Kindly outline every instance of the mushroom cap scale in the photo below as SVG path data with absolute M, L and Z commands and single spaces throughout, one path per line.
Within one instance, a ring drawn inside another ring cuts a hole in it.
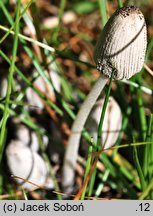
M 98 70 L 108 77 L 111 77 L 112 71 L 114 69 L 114 79 L 120 80 L 123 79 L 128 79 L 136 73 L 137 73 L 142 69 L 144 61 L 147 43 L 147 36 L 146 25 L 144 17 L 139 8 L 132 6 L 128 7 L 124 7 L 116 11 L 108 21 L 104 28 L 96 45 L 94 52 L 94 59 L 96 63 Z

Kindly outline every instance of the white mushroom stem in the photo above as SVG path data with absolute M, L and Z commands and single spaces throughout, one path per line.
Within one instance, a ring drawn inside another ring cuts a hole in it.
M 83 129 L 89 114 L 91 111 L 96 101 L 107 82 L 108 80 L 107 76 L 101 75 L 97 81 L 88 95 L 86 99 L 82 105 L 77 115 L 72 127 L 71 133 L 69 138 L 65 156 L 63 170 L 63 177 L 62 181 L 63 189 L 68 192 L 74 181 L 74 177 L 76 164 L 77 160 L 79 146 L 81 135 L 81 133 Z

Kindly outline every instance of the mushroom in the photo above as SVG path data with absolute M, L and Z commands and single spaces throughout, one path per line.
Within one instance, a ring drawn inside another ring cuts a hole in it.
M 113 97 L 109 97 L 109 99 L 105 114 L 103 125 L 101 144 L 104 150 L 106 150 L 112 147 L 116 142 L 118 138 L 120 130 L 121 130 L 122 122 L 122 115 L 120 107 Z M 99 100 L 95 103 L 95 104 L 91 112 L 90 113 L 85 125 L 85 127 L 95 142 L 97 138 L 97 133 L 99 121 L 101 114 L 101 107 L 103 106 L 104 102 L 104 98 Z
M 3 76 L 1 76 L 0 83 L 0 97 L 5 97 L 6 96 L 7 88 L 7 78 Z
M 39 108 L 39 110 L 42 110 L 44 108 L 44 104 L 40 97 L 35 93 L 33 89 L 29 87 L 26 92 L 26 96 L 29 104 L 32 106 Z M 61 86 L 61 84 L 59 76 L 56 71 L 52 70 L 51 65 L 49 65 L 50 72 L 49 73 L 50 78 L 49 76 L 49 78 L 53 81 L 53 85 L 56 91 L 59 92 L 60 92 Z M 46 94 L 47 90 L 48 92 L 50 88 L 49 88 L 47 83 L 45 83 L 44 78 L 43 80 L 42 76 L 39 76 L 33 83 L 42 93 Z M 54 93 L 51 89 L 51 93 L 54 94 Z M 32 108 L 31 106 L 30 109 Z M 50 93 L 49 91 L 48 93 Z
M 29 128 L 22 124 L 17 124 L 16 127 L 15 134 L 16 140 L 18 140 L 24 145 L 29 147 L 33 151 L 38 152 L 39 150 L 39 141 L 37 136 L 35 132 L 30 130 L 29 129 Z M 45 135 L 44 134 L 42 138 L 43 144 L 46 148 L 47 146 L 49 141 L 47 136 Z
M 39 185 L 43 185 L 47 187 L 48 188 L 53 188 L 53 182 L 50 176 L 49 175 L 49 169 L 48 164 L 47 164 L 39 153 L 39 141 L 35 131 L 30 130 L 27 126 L 19 122 L 17 118 L 13 118 L 11 122 L 12 122 L 14 133 L 13 137 L 11 137 L 11 141 L 8 144 L 6 148 L 6 157 L 8 166 L 11 173 L 18 176 L 29 180 L 30 181 Z M 18 179 L 16 179 L 17 182 L 21 184 L 22 182 L 23 187 L 27 189 L 33 188 L 34 186 L 28 183 L 24 183 L 24 182 Z M 42 139 L 43 143 L 43 145 L 47 146 L 49 141 L 47 136 L 43 135 Z
M 145 56 L 147 41 L 146 25 L 144 17 L 139 8 L 132 6 L 127 6 L 129 7 L 124 7 L 117 10 L 108 21 L 105 26 L 96 45 L 94 52 L 94 59 L 96 63 L 98 69 L 102 74 L 97 81 L 90 92 L 80 109 L 73 124 L 66 151 L 65 156 L 63 168 L 63 176 L 62 183 L 64 191 L 68 191 L 73 184 L 79 145 L 80 141 L 81 133 L 84 127 L 86 121 L 92 108 L 111 75 L 113 70 L 114 74 L 114 79 L 119 80 L 124 79 L 128 79 L 135 74 L 140 71 L 143 66 Z
M 17 140 L 12 140 L 9 144 L 6 149 L 6 153 L 7 163 L 11 173 L 14 175 L 27 179 L 32 182 L 38 185 L 44 186 L 47 188 L 53 188 L 54 186 L 53 181 L 49 176 L 49 169 L 46 162 L 43 159 L 37 152 L 33 151 L 28 146 L 24 145 L 21 141 Z M 27 189 L 36 188 L 36 187 L 29 183 L 27 183 L 19 179 L 15 180 L 20 184 L 22 184 L 23 188 Z

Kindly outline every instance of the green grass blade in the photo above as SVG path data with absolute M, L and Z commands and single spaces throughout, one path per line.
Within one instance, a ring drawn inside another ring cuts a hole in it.
M 93 149 L 92 144 L 90 147 L 89 145 L 89 149 L 88 156 L 86 166 L 85 172 L 84 179 L 85 180 L 89 172 L 91 164 L 92 158 L 92 153 Z M 83 192 L 81 196 L 81 200 L 84 200 L 87 186 L 86 184 L 86 187 L 85 187 Z
M 101 148 L 101 144 L 102 130 L 104 119 L 107 106 L 111 90 L 112 83 L 113 77 L 114 72 L 113 74 L 112 72 L 112 74 L 108 88 L 104 102 L 102 109 L 102 110 L 99 123 L 98 127 L 97 140 L 97 149 L 99 150 Z
M 140 91 L 138 88 L 137 93 L 138 98 L 137 96 L 138 109 L 140 124 L 141 135 L 144 142 L 146 135 L 147 125 L 146 121 L 146 117 L 144 109 L 143 100 L 141 90 Z
M 0 44 L 8 37 L 8 36 L 14 28 L 15 24 L 16 23 L 13 23 L 12 17 L 10 15 L 7 10 L 5 6 L 2 2 L 3 1 L 0 1 L 0 5 L 2 9 L 2 10 L 5 15 L 7 19 L 10 24 L 11 25 L 12 25 L 10 29 L 8 29 L 8 30 L 2 38 L 1 37 Z M 19 21 L 21 19 L 24 14 L 30 6 L 33 0 L 30 0 L 23 11 L 22 12 L 19 17 Z
M 66 0 L 61 0 L 60 3 L 58 17 L 58 25 L 54 32 L 53 36 L 52 37 L 52 42 L 56 44 L 57 44 L 58 40 L 58 35 L 62 28 L 61 29 L 62 19 L 66 3 Z
M 102 130 L 104 119 L 105 114 L 109 98 L 112 84 L 112 81 L 114 72 L 113 70 L 112 74 L 108 88 L 104 102 L 102 109 L 102 110 L 99 123 L 98 128 L 97 137 L 97 141 L 96 146 L 97 150 L 101 149 L 101 142 Z M 88 195 L 90 196 L 93 190 L 94 185 L 96 176 L 96 168 L 95 168 L 91 177 L 89 187 L 89 191 Z
M 150 163 L 152 162 L 148 160 L 152 159 L 153 155 L 152 150 L 151 152 L 152 148 L 152 144 L 150 145 L 146 145 L 145 147 L 144 154 L 143 169 L 144 175 L 147 179 L 148 177 L 148 171 L 149 163 Z M 151 114 L 148 127 L 147 131 L 146 140 L 144 141 L 148 142 L 152 142 L 152 129 L 153 119 L 153 115 Z
M 108 19 L 107 10 L 106 6 L 107 2 L 106 0 L 98 0 L 100 10 L 102 22 L 102 23 L 104 27 Z
M 143 192 L 142 191 L 140 198 L 139 196 L 139 200 L 144 200 L 147 196 L 148 198 L 148 196 L 151 190 L 152 192 L 153 188 L 153 182 L 152 180 Z
M 12 84 L 13 76 L 15 69 L 15 64 L 17 52 L 18 45 L 18 41 L 19 25 L 20 6 L 20 0 L 19 0 L 17 6 L 16 12 L 15 27 L 15 33 L 13 45 L 12 58 L 11 64 L 9 69 L 8 82 L 6 97 L 5 109 L 3 115 L 2 123 L 0 133 L 1 134 L 0 139 L 0 150 L 1 148 L 0 155 L 0 162 L 1 162 L 3 154 L 4 146 L 4 140 L 6 132 L 6 126 L 7 120 L 9 116 L 9 106 L 10 98 L 12 90 Z
M 139 161 L 138 154 L 136 147 L 137 146 L 132 147 L 134 148 L 133 157 L 134 157 L 134 161 L 136 166 L 140 181 L 141 185 L 141 189 L 142 191 L 146 188 L 146 184 L 142 169 Z
M 117 0 L 119 8 L 123 7 L 123 3 L 122 0 Z

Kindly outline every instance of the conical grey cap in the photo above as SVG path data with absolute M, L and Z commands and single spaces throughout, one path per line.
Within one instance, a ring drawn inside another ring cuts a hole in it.
M 114 78 L 118 80 L 124 79 L 128 79 L 136 73 L 142 69 L 144 61 L 147 43 L 147 36 L 146 25 L 144 17 L 139 8 L 132 6 L 128 7 L 124 7 L 116 11 L 108 21 L 104 28 L 96 45 L 94 52 L 94 59 L 96 63 L 97 69 L 110 78 L 112 71 L 113 67 L 115 69 L 115 73 Z

